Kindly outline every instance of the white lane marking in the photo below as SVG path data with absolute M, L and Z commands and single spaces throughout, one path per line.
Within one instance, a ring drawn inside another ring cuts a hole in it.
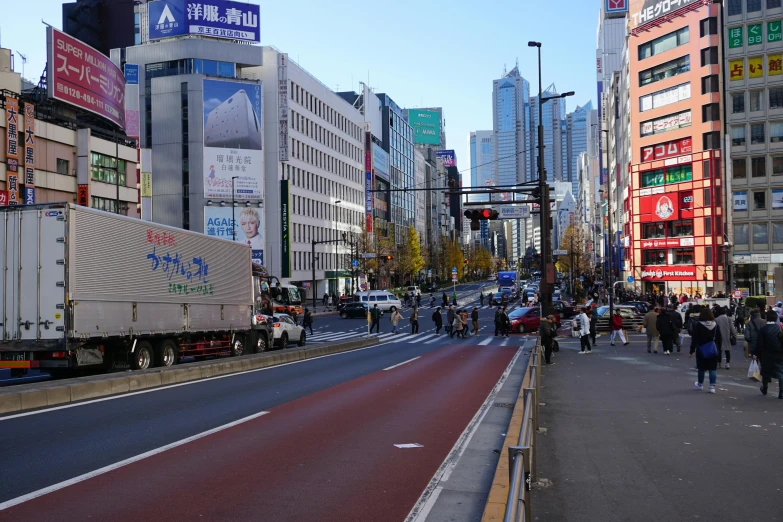
M 423 447 L 423 445 L 416 443 L 407 443 L 405 444 L 394 444 L 395 447 L 402 449 L 406 449 L 419 448 Z
M 383 371 L 387 371 L 398 367 L 419 359 L 422 356 L 418 356 L 413 358 L 394 365 L 383 369 Z
M 263 411 L 180 440 L 112 464 L 72 478 L 13 499 L 0 503 L 0 511 L 76 484 L 161 453 L 241 424 L 260 417 L 269 413 L 268 411 Z
M 417 336 L 410 341 L 408 341 L 408 344 L 412 344 L 419 343 L 423 341 L 432 337 L 435 337 L 435 334 L 425 334 L 427 335 Z
M 477 430 L 490 410 L 493 402 L 506 381 L 518 359 L 524 350 L 525 342 L 517 351 L 502 375 L 470 422 L 460 436 L 444 461 L 434 475 L 407 517 L 404 522 L 424 522 L 435 503 L 442 488 L 439 484 L 447 481 L 464 453 Z
M 501 345 L 502 346 L 507 346 L 510 340 L 511 339 L 507 337 L 503 342 Z
M 386 341 L 366 347 L 309 358 L 276 365 L 202 379 L 175 384 L 162 386 L 128 393 L 95 399 L 77 403 L 69 404 L 38 410 L 0 417 L 0 422 L 22 417 L 35 415 L 60 410 L 83 406 L 96 403 L 125 398 L 137 395 L 162 391 L 178 387 L 187 386 L 215 380 L 223 379 L 256 372 L 271 370 L 285 366 L 307 362 L 329 357 L 367 350 L 391 344 L 394 341 Z
M 424 342 L 424 344 L 431 344 L 439 341 L 440 339 L 441 341 L 441 337 L 442 336 L 438 335 L 436 337 L 430 340 Z M 443 334 L 444 336 L 448 336 L 448 334 Z
M 479 345 L 484 346 L 488 345 L 492 341 L 492 337 L 488 337 L 479 343 Z

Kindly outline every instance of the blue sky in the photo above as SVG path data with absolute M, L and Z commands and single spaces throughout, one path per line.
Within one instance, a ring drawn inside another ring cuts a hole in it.
M 390 2 L 299 0 L 292 2 L 262 0 L 251 2 L 261 4 L 261 43 L 278 47 L 333 90 L 359 90 L 359 81 L 368 82 L 376 91 L 388 93 L 399 105 L 407 108 L 440 106 L 444 108 L 448 147 L 455 149 L 460 170 L 469 168 L 468 137 L 471 130 L 492 129 L 491 106 L 492 80 L 501 77 L 504 65 L 510 70 L 518 57 L 521 74 L 531 82 L 531 92 L 537 91 L 537 70 L 535 49 L 526 47 L 529 40 L 542 41 L 544 88 L 554 82 L 560 92 L 572 90 L 577 94 L 568 100 L 567 111 L 592 100 L 596 107 L 595 56 L 596 26 L 600 0 L 491 0 L 487 1 L 443 0 L 397 0 Z M 37 80 L 45 66 L 45 27 L 40 20 L 61 28 L 61 0 L 26 0 L 0 19 L 0 45 L 16 52 L 16 71 L 23 69 L 19 52 L 27 57 L 25 77 Z

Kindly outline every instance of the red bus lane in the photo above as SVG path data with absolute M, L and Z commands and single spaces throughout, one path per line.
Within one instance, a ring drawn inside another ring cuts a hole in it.
M 271 413 L 1 511 L 0 520 L 128 520 L 151 519 L 181 520 L 368 521 L 403 521 L 517 351 L 517 347 L 450 345 L 387 371 L 380 371 L 270 409 Z M 415 443 L 423 446 L 405 450 L 394 445 Z

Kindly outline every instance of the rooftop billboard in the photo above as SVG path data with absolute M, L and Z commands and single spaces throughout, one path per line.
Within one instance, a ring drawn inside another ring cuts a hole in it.
M 260 5 L 224 0 L 212 0 L 208 3 L 194 2 L 187 0 L 159 0 L 148 3 L 149 19 L 149 39 L 154 40 L 190 34 L 254 42 L 260 42 L 260 30 L 259 25 Z
M 440 145 L 441 140 L 440 121 L 440 116 L 439 112 L 409 109 L 408 114 L 409 123 L 413 129 L 414 137 L 414 143 L 419 144 L 423 144 Z

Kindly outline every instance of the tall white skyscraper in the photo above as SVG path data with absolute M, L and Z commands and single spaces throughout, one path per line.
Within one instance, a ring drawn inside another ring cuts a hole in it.
M 587 151 L 588 147 L 588 140 L 598 132 L 590 126 L 598 123 L 597 111 L 593 109 L 591 101 L 583 106 L 577 106 L 576 110 L 567 114 L 566 118 L 567 140 L 567 163 L 566 176 L 563 180 L 571 183 L 573 188 L 572 193 L 575 199 L 578 197 L 579 189 L 579 183 L 578 160 L 580 154 Z
M 544 149 L 544 168 L 546 172 L 546 179 L 550 184 L 556 181 L 568 181 L 567 171 L 568 165 L 566 120 L 565 119 L 565 98 L 556 98 L 545 102 L 543 106 Z M 537 155 L 538 97 L 530 97 L 530 115 L 532 132 L 531 133 L 530 148 Z M 558 95 L 555 85 L 551 84 L 543 93 L 544 98 Z M 533 168 L 533 179 L 538 179 L 537 166 L 537 161 L 533 160 Z
M 495 166 L 495 137 L 493 131 L 489 130 L 470 132 L 470 182 L 471 186 L 476 187 L 489 188 L 497 185 L 497 178 Z M 475 194 L 468 197 L 468 201 L 489 201 L 488 196 Z

